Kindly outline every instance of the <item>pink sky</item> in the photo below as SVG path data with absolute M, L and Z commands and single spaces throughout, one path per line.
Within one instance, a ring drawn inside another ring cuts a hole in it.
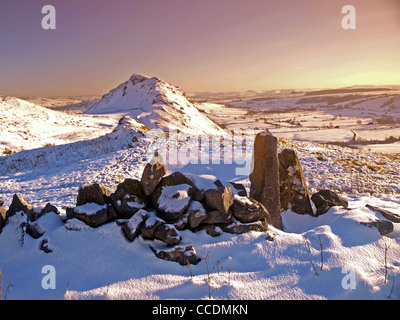
M 315 0 L 239 0 L 159 0 L 115 1 L 16 0 L 0 2 L 0 94 L 20 96 L 29 95 L 70 95 L 103 94 L 125 80 L 134 72 L 161 78 L 189 92 L 198 91 L 262 90 L 284 88 L 317 88 L 338 87 L 362 84 L 400 84 L 400 0 L 331 0 L 327 1 Z M 349 3 L 356 7 L 357 30 L 343 30 L 341 26 L 342 15 L 341 8 Z M 51 3 L 56 9 L 56 30 L 42 30 L 41 25 L 41 7 Z

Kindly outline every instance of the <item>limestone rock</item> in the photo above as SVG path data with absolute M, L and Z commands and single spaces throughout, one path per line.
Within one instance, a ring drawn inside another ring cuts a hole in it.
M 271 218 L 270 224 L 279 229 L 282 229 L 282 223 L 280 201 L 279 163 L 278 158 L 278 151 L 277 138 L 272 135 L 269 131 L 264 131 L 257 134 L 254 145 L 252 169 L 250 176 L 251 187 L 250 188 L 250 197 L 262 203 L 270 214 Z
M 189 192 L 188 196 L 191 196 L 197 191 L 194 185 L 192 180 L 183 174 L 179 172 L 175 172 L 170 175 L 166 176 L 162 178 L 154 190 L 149 197 L 150 200 L 152 205 L 153 205 L 157 210 L 159 206 L 158 201 L 162 192 L 163 188 L 167 186 L 188 185 L 192 187 L 192 188 L 188 190 Z
M 243 184 L 231 182 L 229 182 L 232 186 L 233 188 L 239 196 L 242 196 L 247 197 L 248 195 L 246 189 Z
M 196 201 L 192 201 L 192 202 L 188 210 L 188 221 L 190 228 L 194 229 L 195 228 L 203 221 L 207 218 L 207 213 L 200 202 Z
M 243 223 L 255 222 L 255 221 L 264 219 L 271 220 L 270 216 L 266 208 L 258 201 L 251 198 L 243 197 L 235 195 L 233 204 L 231 208 L 232 215 L 238 220 Z
M 145 221 L 141 228 L 141 233 L 143 237 L 148 238 L 154 238 L 155 232 L 158 227 L 166 223 L 165 222 L 165 221 L 160 218 L 156 216 L 155 212 L 148 212 L 149 216 L 148 217 Z
M 100 205 L 96 203 L 87 203 L 85 204 L 74 208 L 66 207 L 66 213 L 67 219 L 71 219 L 76 218 L 84 222 L 88 225 L 94 228 L 104 224 L 113 220 L 117 217 L 114 208 L 110 205 Z
M 203 201 L 205 197 L 204 195 L 205 191 L 203 190 L 197 190 L 194 194 L 192 198 L 194 201 L 203 202 Z
M 143 210 L 138 210 L 121 228 L 121 229 L 126 238 L 131 242 L 140 234 L 142 226 L 145 222 L 148 217 L 148 215 L 147 211 Z
M 167 186 L 183 184 L 187 184 L 193 187 L 194 187 L 194 184 L 192 180 L 188 177 L 180 172 L 175 172 L 171 174 L 162 178 L 157 186 L 157 189 L 161 188 L 164 186 L 169 185 Z
M 60 212 L 56 206 L 52 205 L 49 203 L 47 203 L 43 209 L 42 209 L 40 214 L 41 216 L 51 212 L 58 214 L 60 214 Z
M 181 231 L 187 229 L 189 225 L 189 215 L 188 211 L 187 211 L 183 213 L 178 220 L 173 223 L 173 224 L 178 231 Z
M 163 224 L 157 228 L 154 234 L 155 238 L 160 240 L 168 244 L 169 245 L 176 245 L 180 243 L 181 241 L 181 237 L 180 237 L 178 232 L 174 226 L 170 224 Z
M 178 185 L 167 185 L 162 187 L 159 197 L 156 201 L 156 206 L 158 213 L 160 217 L 169 221 L 178 221 L 181 217 L 190 206 L 191 196 L 195 192 L 194 187 L 187 184 L 180 184 Z
M 35 222 L 36 223 L 27 223 L 26 228 L 26 233 L 30 235 L 32 238 L 37 239 L 41 237 L 45 232 L 45 231 L 42 226 Z
M 397 214 L 387 210 L 374 206 L 367 204 L 365 206 L 373 210 L 377 211 L 382 214 L 382 216 L 394 223 L 400 223 L 400 215 Z
M 211 211 L 207 213 L 207 218 L 201 221 L 203 222 L 200 223 L 209 224 L 228 224 L 232 222 L 232 215 L 229 213 L 223 213 L 219 211 Z
M 151 249 L 158 258 L 166 260 L 178 262 L 182 266 L 190 264 L 191 265 L 196 265 L 201 259 L 197 255 L 196 251 L 193 245 L 189 245 L 187 246 L 177 246 L 171 249 L 156 249 L 150 246 Z
M 203 230 L 205 230 L 207 234 L 213 237 L 215 237 L 219 236 L 224 233 L 223 232 L 222 229 L 218 226 L 206 224 L 201 226 Z
M 48 239 L 46 238 L 42 240 L 40 245 L 39 249 L 45 252 L 46 253 L 50 253 L 54 251 L 54 250 L 53 246 L 51 246 Z
M 222 225 L 221 227 L 223 231 L 236 234 L 240 234 L 252 231 L 264 232 L 268 230 L 268 223 L 266 219 L 262 220 L 248 223 L 242 223 L 238 221 L 234 221 L 230 224 L 226 225 Z
M 379 219 L 374 220 L 376 221 L 364 222 L 360 222 L 360 224 L 370 227 L 374 227 L 377 228 L 377 229 L 381 235 L 386 235 L 394 231 L 394 227 L 392 222 Z
M 141 181 L 140 181 L 142 188 L 144 192 L 147 196 L 151 194 L 161 179 L 167 172 L 163 162 L 162 156 L 157 153 L 156 154 L 153 159 L 146 165 L 142 174 Z
M 144 193 L 142 189 L 140 181 L 133 179 L 127 179 L 118 185 L 116 190 L 110 197 L 113 205 L 119 218 L 129 219 L 138 211 L 146 207 L 147 203 L 146 195 Z
M 327 212 L 328 211 L 330 207 L 339 206 L 346 208 L 348 207 L 348 202 L 342 197 L 336 193 L 330 190 L 322 190 L 312 195 L 311 199 L 315 205 L 317 210 L 315 215 L 318 216 Z
M 76 206 L 80 206 L 84 205 L 88 203 L 95 203 L 101 205 L 105 205 L 106 203 L 106 197 L 110 197 L 105 187 L 102 183 L 94 183 L 94 184 L 86 186 L 79 188 L 78 193 L 76 204 Z
M 233 197 L 232 192 L 230 187 L 226 187 L 222 186 L 215 189 L 210 189 L 206 190 L 204 194 L 205 198 L 206 204 L 210 209 L 216 210 L 222 213 L 227 214 L 230 207 L 233 203 Z
M 301 214 L 308 214 L 313 215 L 313 211 L 310 200 L 310 195 L 306 185 L 300 162 L 297 155 L 293 149 L 284 149 L 278 154 L 279 162 L 280 194 L 280 202 L 282 211 L 290 209 L 294 212 Z
M 49 203 L 47 203 L 46 206 L 39 211 L 34 210 L 33 214 L 31 218 L 32 221 L 35 221 L 44 215 L 45 215 L 51 212 L 55 212 L 54 213 L 59 215 L 60 213 L 60 212 L 57 207 L 54 206 Z
M 9 217 L 10 217 L 21 211 L 25 213 L 30 221 L 33 215 L 34 208 L 32 204 L 17 193 L 15 194 L 14 194 L 12 202 L 6 214 L 6 222 Z

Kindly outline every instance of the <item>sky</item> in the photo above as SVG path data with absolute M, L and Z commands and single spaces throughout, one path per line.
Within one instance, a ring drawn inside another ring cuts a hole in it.
M 181 88 L 187 92 L 265 90 L 277 89 L 328 88 L 356 85 L 400 85 L 400 0 L 137 0 L 45 0 L 1 0 L 0 5 L 0 95 L 18 96 L 101 95 L 125 81 L 134 73 L 157 77 Z M 342 29 L 342 7 L 350 4 L 356 8 L 356 30 Z M 42 29 L 42 7 L 49 4 L 56 8 L 56 30 Z

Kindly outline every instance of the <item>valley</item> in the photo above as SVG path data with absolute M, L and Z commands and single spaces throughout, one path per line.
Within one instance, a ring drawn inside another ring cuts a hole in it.
M 390 91 L 368 91 L 364 89 L 357 93 L 354 89 L 351 93 L 345 93 L 335 94 L 333 89 L 326 95 L 316 95 L 292 94 L 287 96 L 258 98 L 236 99 L 217 103 L 204 102 L 197 105 L 199 109 L 221 126 L 229 130 L 253 128 L 257 130 L 267 129 L 279 138 L 301 141 L 311 141 L 320 143 L 335 144 L 379 152 L 400 153 L 400 92 L 396 90 Z

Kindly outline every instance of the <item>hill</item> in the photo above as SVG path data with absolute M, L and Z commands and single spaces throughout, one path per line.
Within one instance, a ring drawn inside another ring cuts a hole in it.
M 129 79 L 103 96 L 101 100 L 88 108 L 85 114 L 114 114 L 127 115 L 138 120 L 151 129 L 158 128 L 164 130 L 169 129 L 171 123 L 175 123 L 179 130 L 188 133 L 202 133 L 216 135 L 224 134 L 224 131 L 213 122 L 201 114 L 197 108 L 186 98 L 184 93 L 181 89 L 163 81 L 155 77 L 149 77 L 137 74 L 133 74 Z
M 81 140 L 92 139 L 110 132 L 115 126 L 118 120 L 108 117 L 94 117 L 90 116 L 69 114 L 51 110 L 15 97 L 3 97 L 0 97 L 0 122 L 1 120 L 0 133 L 1 138 L 0 147 L 0 155 L 6 155 L 25 150 L 75 142 Z

